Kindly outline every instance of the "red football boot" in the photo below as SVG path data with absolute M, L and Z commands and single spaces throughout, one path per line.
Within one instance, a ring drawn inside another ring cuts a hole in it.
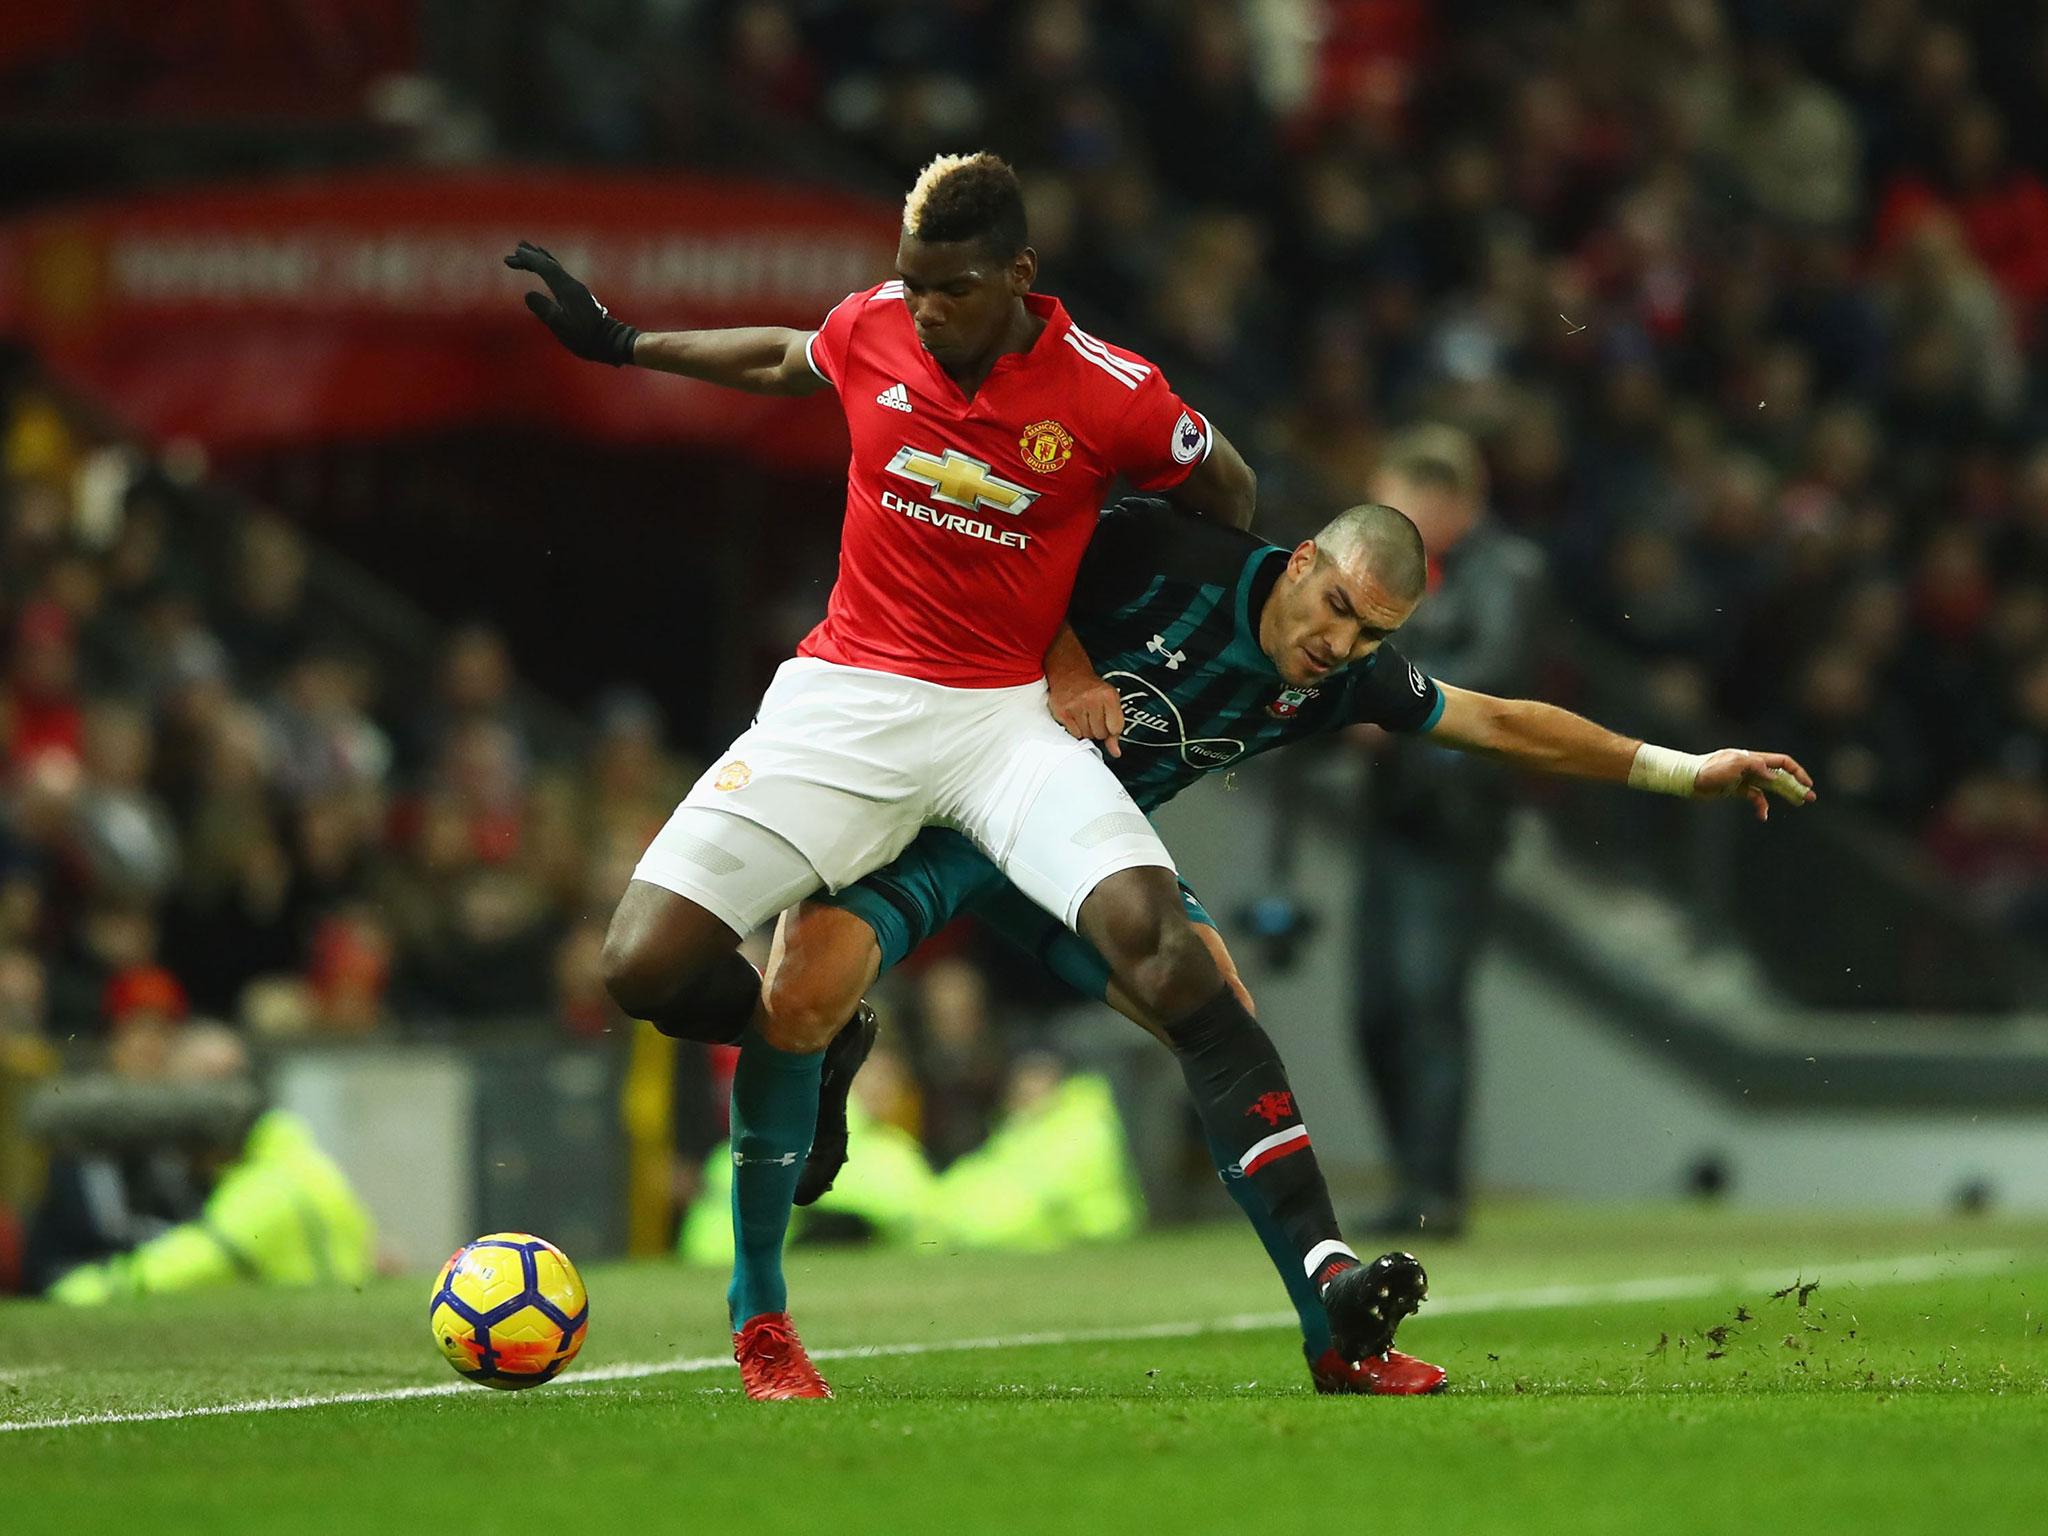
M 1439 1367 L 1392 1349 L 1381 1356 L 1369 1356 L 1355 1364 L 1344 1359 L 1334 1347 L 1309 1364 L 1317 1392 L 1323 1394 L 1381 1395 L 1427 1395 L 1443 1392 L 1447 1385 L 1447 1373 Z
M 812 1364 L 787 1313 L 762 1314 L 748 1320 L 734 1336 L 734 1356 L 739 1365 L 746 1396 L 753 1400 L 830 1399 L 833 1393 Z

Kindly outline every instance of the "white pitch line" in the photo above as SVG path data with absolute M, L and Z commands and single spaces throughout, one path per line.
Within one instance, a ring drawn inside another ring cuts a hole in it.
M 1448 1296 L 1429 1301 L 1427 1317 L 1689 1299 L 1773 1287 L 1784 1280 L 1782 1269 L 1741 1274 L 1652 1277 L 1600 1284 L 1562 1285 Z M 830 1348 L 810 1350 L 812 1360 L 830 1362 L 1092 1343 L 1131 1342 L 1257 1331 L 1294 1324 L 1293 1312 L 1236 1314 L 1211 1320 L 1017 1334 L 1007 1336 Z M 437 1384 L 257 1399 L 211 1405 L 83 1414 L 44 1419 L 0 1421 L 0 1433 L 181 1420 L 460 1395 L 479 1390 L 460 1380 Z M 1820 1267 L 1815 1274 L 1830 1289 L 1843 1285 L 1878 1286 L 1990 1273 L 2007 1266 L 2015 1255 L 2009 1250 L 1970 1250 L 1948 1255 L 1914 1255 Z M 693 1374 L 732 1368 L 728 1354 L 598 1366 L 576 1372 L 563 1383 L 573 1389 L 673 1374 Z

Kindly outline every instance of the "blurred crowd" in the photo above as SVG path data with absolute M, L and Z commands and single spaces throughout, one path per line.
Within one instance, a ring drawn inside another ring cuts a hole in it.
M 1643 661 L 1667 710 L 1800 753 L 1831 791 L 1905 830 L 1994 910 L 2039 929 L 2048 857 L 2048 159 L 2048 6 L 1970 0 L 1084 0 L 542 0 L 517 19 L 479 0 L 422 0 L 415 156 L 557 156 L 726 165 L 736 142 L 760 147 L 763 169 L 896 189 L 934 152 L 989 143 L 1022 168 L 1045 279 L 1089 324 L 1148 350 L 1255 454 L 1270 526 L 1285 535 L 1359 496 L 1390 428 L 1425 415 L 1468 428 L 1485 447 L 1497 516 L 1542 544 L 1578 628 Z M 319 962 L 329 971 L 391 971 L 389 988 L 484 1005 L 496 977 L 532 984 L 541 932 L 579 907 L 565 831 L 593 812 L 569 784 L 538 785 L 539 826 L 508 831 L 488 805 L 533 770 L 516 725 L 486 698 L 508 670 L 488 634 L 462 636 L 444 663 L 444 694 L 398 719 L 355 657 L 287 653 L 300 638 L 231 610 L 267 600 L 218 570 L 222 615 L 203 624 L 268 714 L 293 812 L 288 834 L 236 845 L 244 887 L 295 879 L 331 912 L 370 813 L 342 808 L 373 783 L 413 851 L 401 886 L 463 891 L 461 933 L 432 934 L 421 904 L 326 926 Z M 31 582 L 8 572 L 13 669 L 106 664 L 52 628 L 64 599 L 29 610 Z M 114 706 L 78 735 L 102 775 L 138 749 L 134 719 Z M 182 830 L 196 824 L 188 743 L 150 770 Z M 247 582 L 288 581 L 290 534 L 278 528 L 248 538 Z M 626 710 L 616 739 L 630 775 L 651 773 L 651 742 Z M 107 536 L 107 581 L 148 553 L 150 534 Z M 474 961 L 510 934 L 526 940 L 524 969 Z M 327 712 L 362 715 L 365 729 L 295 724 Z M 222 823 L 203 876 L 225 892 Z M 248 975 L 208 978 L 213 1004 Z M 191 919 L 160 915 L 159 948 Z M 134 923 L 101 923 L 135 949 Z
M 248 1073 L 247 1042 L 417 1038 L 503 1040 L 508 1027 L 573 1040 L 616 1036 L 625 1022 L 602 986 L 603 929 L 642 849 L 682 795 L 693 770 L 662 748 L 663 725 L 650 701 L 626 691 L 601 698 L 581 733 L 543 730 L 499 632 L 478 623 L 420 632 L 440 647 L 430 659 L 376 649 L 370 625 L 316 579 L 324 556 L 283 519 L 208 485 L 176 452 L 151 461 L 13 363 L 0 371 L 0 1018 L 0 1291 L 51 1284 L 78 1263 L 116 1262 L 199 1212 L 215 1186 L 159 1147 L 111 1155 L 89 1140 L 33 1175 L 18 1166 L 7 1086 L 66 1067 L 170 1099 L 196 1081 Z M 1119 1231 L 1134 1217 L 1107 1106 L 1068 1084 L 1056 1058 L 1032 1051 L 1036 972 L 997 1002 L 989 971 L 953 936 L 879 995 L 894 1041 L 870 1076 L 868 1122 L 893 1134 L 919 1182 L 871 1190 L 844 1215 L 858 1231 L 936 1221 L 955 1204 L 931 1181 L 976 1152 L 955 1181 L 982 1178 L 1053 1112 L 1093 1125 L 1120 1204 L 1095 1214 Z M 704 1154 L 723 1137 L 731 1053 L 685 1046 L 656 1074 L 673 1161 L 669 1221 L 700 1194 Z M 1049 1241 L 1061 1222 L 1046 1218 L 977 1241 Z M 8 1189 L 45 1190 L 30 1219 L 8 1218 Z
M 58 400 L 20 385 L 0 406 L 0 634 L 0 1032 L 110 1043 L 115 1066 L 145 1072 L 175 1026 L 194 1014 L 230 1021 L 266 1038 L 369 1033 L 393 1021 L 553 1017 L 570 1034 L 600 1033 L 616 1021 L 599 970 L 602 925 L 644 845 L 688 780 L 663 749 L 653 706 L 629 694 L 607 700 L 583 755 L 551 758 L 537 749 L 503 637 L 485 625 L 453 627 L 428 668 L 379 654 L 313 590 L 303 537 L 280 519 L 230 503 L 125 447 L 94 442 Z
M 1577 633 L 1639 662 L 1664 713 L 1800 755 L 1828 792 L 1909 834 L 1994 915 L 2048 936 L 2048 6 L 1911 0 L 627 0 L 521 8 L 427 0 L 416 154 L 727 164 L 733 141 L 764 146 L 763 169 L 895 189 L 935 152 L 992 145 L 1023 173 L 1044 279 L 1089 325 L 1151 353 L 1259 462 L 1267 531 L 1284 538 L 1361 497 L 1391 431 L 1422 416 L 1464 427 L 1483 447 L 1496 517 L 1543 548 Z M 301 535 L 286 521 L 218 499 L 191 465 L 142 458 L 11 367 L 0 380 L 0 1041 L 105 1042 L 117 1071 L 159 1072 L 180 1020 L 212 1015 L 259 1037 L 334 1036 L 540 1015 L 573 1037 L 620 1023 L 600 983 L 602 925 L 639 852 L 688 782 L 651 702 L 624 692 L 602 702 L 587 740 L 543 742 L 501 633 L 481 624 L 442 630 L 434 657 L 377 648 L 321 591 Z M 947 958 L 901 983 L 908 1092 L 891 1111 L 940 1170 L 984 1142 L 1015 1086 L 1001 1014 L 1031 1015 L 1029 967 Z M 681 1137 L 690 1159 L 719 1134 L 717 1061 L 691 1061 L 713 1088 Z
M 1544 546 L 1571 619 L 1648 665 L 1671 713 L 1733 720 L 1746 737 L 1801 755 L 1831 792 L 1910 832 L 1994 911 L 2048 931 L 2048 278 L 2048 9 L 1896 0 L 1587 0 L 1583 3 L 1144 3 L 898 4 L 875 0 L 736 0 L 697 8 L 684 53 L 720 81 L 722 111 L 815 133 L 900 185 L 931 152 L 990 142 L 1023 168 L 1046 283 L 1106 333 L 1146 347 L 1255 452 L 1268 516 L 1303 522 L 1358 497 L 1389 427 L 1425 415 L 1468 427 L 1485 446 L 1497 515 Z M 689 138 L 651 95 L 649 120 L 587 150 L 650 154 Z

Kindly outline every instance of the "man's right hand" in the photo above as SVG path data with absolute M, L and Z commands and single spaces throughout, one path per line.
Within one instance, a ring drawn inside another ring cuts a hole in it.
M 530 290 L 525 296 L 526 305 L 572 353 L 587 360 L 618 366 L 633 362 L 634 345 L 640 330 L 612 317 L 585 285 L 568 274 L 549 252 L 524 240 L 504 260 L 505 266 L 535 274 L 543 280 L 553 297 Z

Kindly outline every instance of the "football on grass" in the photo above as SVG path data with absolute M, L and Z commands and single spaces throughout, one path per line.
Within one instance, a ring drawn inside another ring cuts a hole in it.
M 455 1252 L 438 1275 L 430 1296 L 430 1324 L 436 1346 L 457 1372 L 469 1380 L 493 1388 L 515 1390 L 542 1384 L 556 1376 L 579 1352 L 588 1326 L 588 1301 L 584 1286 L 569 1258 L 551 1243 L 526 1233 L 503 1232 L 480 1237 Z

